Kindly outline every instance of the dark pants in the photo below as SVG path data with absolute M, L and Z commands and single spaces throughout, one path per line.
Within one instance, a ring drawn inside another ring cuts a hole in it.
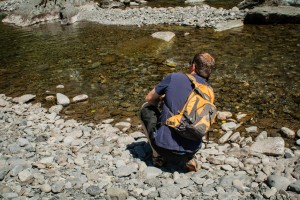
M 141 110 L 140 117 L 143 123 L 144 127 L 146 133 L 145 133 L 148 138 L 150 145 L 152 148 L 154 157 L 161 155 L 166 161 L 178 163 L 179 162 L 186 162 L 194 157 L 194 156 L 196 152 L 192 153 L 182 152 L 171 150 L 160 147 L 155 144 L 155 140 L 153 136 L 153 133 L 161 126 L 158 122 L 161 113 L 160 112 L 157 107 L 154 106 L 148 103 L 147 103 L 145 104 L 144 104 Z

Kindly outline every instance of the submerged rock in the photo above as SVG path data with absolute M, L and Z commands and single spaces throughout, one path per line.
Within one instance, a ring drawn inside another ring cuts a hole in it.
M 158 39 L 163 40 L 167 42 L 171 41 L 173 38 L 174 36 L 175 38 L 175 33 L 167 31 L 165 32 L 156 32 L 151 35 L 153 37 Z

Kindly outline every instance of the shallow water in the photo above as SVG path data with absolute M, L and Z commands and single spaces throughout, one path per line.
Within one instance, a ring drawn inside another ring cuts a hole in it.
M 147 26 L 140 28 L 133 26 L 105 26 L 93 23 L 78 23 L 68 26 L 62 26 L 58 23 L 41 24 L 25 28 L 21 28 L 1 23 L 0 28 L 0 93 L 4 93 L 9 96 L 16 96 L 28 93 L 37 94 L 37 101 L 42 101 L 44 106 L 48 107 L 55 104 L 44 100 L 46 96 L 60 92 L 70 97 L 84 93 L 89 96 L 89 101 L 70 105 L 62 112 L 68 117 L 73 117 L 83 121 L 96 122 L 102 119 L 113 117 L 120 120 L 129 117 L 133 119 L 133 124 L 138 125 L 137 113 L 146 93 L 166 75 L 174 71 L 185 71 L 189 61 L 197 51 L 209 51 L 216 59 L 218 68 L 212 76 L 210 81 L 216 92 L 217 106 L 219 110 L 227 110 L 233 112 L 245 112 L 251 114 L 245 124 L 254 124 L 259 126 L 260 130 L 267 130 L 273 135 L 279 135 L 278 131 L 283 125 L 296 130 L 300 129 L 299 122 L 300 82 L 299 78 L 300 32 L 300 25 L 278 25 L 256 26 L 250 25 L 222 32 L 215 32 L 210 29 L 197 29 L 193 27 L 175 26 Z M 175 32 L 176 37 L 172 42 L 168 43 L 151 38 L 152 33 L 163 30 Z M 164 63 L 169 58 L 178 64 L 175 68 L 169 67 Z M 63 84 L 65 89 L 55 89 L 58 84 Z

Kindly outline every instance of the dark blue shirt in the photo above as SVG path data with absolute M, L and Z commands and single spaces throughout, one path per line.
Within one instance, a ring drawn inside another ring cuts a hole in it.
M 154 134 L 154 140 L 156 145 L 163 148 L 176 151 L 187 152 L 194 152 L 200 149 L 202 141 L 194 141 L 186 139 L 176 134 L 173 129 L 165 125 L 166 119 L 171 116 L 168 110 L 169 107 L 171 111 L 174 115 L 181 111 L 189 95 L 193 88 L 191 82 L 185 74 L 181 73 L 172 73 L 162 80 L 155 88 L 155 92 L 160 95 L 165 94 L 164 103 L 161 116 L 159 120 L 163 124 Z M 209 85 L 204 78 L 196 74 L 193 74 L 197 81 L 198 82 L 207 85 Z M 166 104 L 168 107 L 167 109 Z

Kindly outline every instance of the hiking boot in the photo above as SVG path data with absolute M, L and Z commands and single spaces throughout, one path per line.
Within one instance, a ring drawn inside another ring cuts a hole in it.
M 165 161 L 163 157 L 162 156 L 158 156 L 156 157 L 152 156 L 152 161 L 154 166 L 157 167 L 162 167 L 165 163 Z
M 186 163 L 184 168 L 189 172 L 192 171 L 196 172 L 199 171 L 199 166 L 197 160 L 194 158 L 193 158 L 187 162 Z

